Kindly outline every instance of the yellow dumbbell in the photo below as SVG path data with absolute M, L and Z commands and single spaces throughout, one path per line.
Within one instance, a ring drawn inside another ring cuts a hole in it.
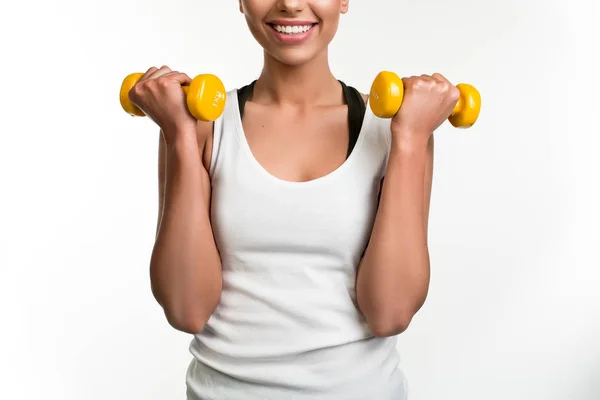
M 392 118 L 398 111 L 402 104 L 404 93 L 404 86 L 400 77 L 392 72 L 386 71 L 382 71 L 376 77 L 371 87 L 369 101 L 371 109 L 375 115 L 381 118 Z M 481 96 L 477 89 L 472 85 L 461 83 L 456 86 L 460 93 L 459 99 L 451 115 L 448 119 L 453 126 L 459 128 L 469 128 L 476 122 L 479 116 L 481 105 Z
M 189 85 L 182 85 L 182 88 L 186 94 L 187 98 L 187 107 L 192 116 L 198 120 L 203 121 L 213 121 L 217 119 L 222 115 L 226 102 L 226 94 L 224 86 L 222 82 L 217 76 L 210 74 L 202 74 L 197 76 L 191 81 Z M 144 74 L 142 73 L 134 73 L 127 76 L 123 81 L 120 92 L 120 102 L 123 109 L 129 114 L 133 116 L 146 116 L 143 112 L 130 101 L 129 96 L 129 92 L 137 83 Z

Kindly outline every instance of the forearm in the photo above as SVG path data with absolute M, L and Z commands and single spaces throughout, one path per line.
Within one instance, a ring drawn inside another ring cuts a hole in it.
M 150 268 L 152 288 L 155 297 L 164 310 L 169 323 L 177 329 L 191 333 L 200 332 L 219 301 L 222 285 L 220 260 L 213 237 L 208 208 L 210 184 L 196 144 L 178 143 L 167 148 L 167 156 L 163 213 L 151 258 Z
M 359 269 L 356 283 L 358 303 L 360 309 L 372 330 L 378 336 L 388 336 L 400 333 L 406 329 L 414 314 L 420 309 L 426 298 L 429 282 L 429 255 L 427 243 L 427 227 L 428 201 L 426 172 L 429 172 L 427 166 L 430 161 L 432 141 L 429 145 L 418 145 L 393 141 L 388 163 L 386 175 L 382 189 L 380 203 L 370 241 Z

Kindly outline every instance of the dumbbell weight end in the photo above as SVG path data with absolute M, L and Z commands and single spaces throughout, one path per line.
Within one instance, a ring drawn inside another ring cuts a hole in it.
M 456 84 L 456 86 L 460 94 L 459 99 L 453 111 L 448 120 L 455 128 L 469 128 L 475 124 L 479 116 L 481 107 L 481 96 L 478 90 L 472 85 L 464 83 Z
M 138 108 L 134 105 L 129 98 L 129 93 L 133 87 L 134 87 L 144 74 L 142 73 L 131 73 L 123 80 L 120 91 L 120 103 L 124 111 L 133 116 L 138 116 L 142 117 L 146 115 Z

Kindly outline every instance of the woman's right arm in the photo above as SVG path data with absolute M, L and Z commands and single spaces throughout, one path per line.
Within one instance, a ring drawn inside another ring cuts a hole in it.
M 200 122 L 196 132 L 186 132 L 168 136 L 179 138 L 167 144 L 161 130 L 159 146 L 159 212 L 156 239 L 151 258 L 150 273 L 152 292 L 156 300 L 161 306 L 170 325 L 176 329 L 191 334 L 200 333 L 219 302 L 222 288 L 221 262 L 215 242 L 210 221 L 210 209 L 211 187 L 206 165 L 203 161 L 206 146 L 210 146 L 212 135 L 213 123 Z

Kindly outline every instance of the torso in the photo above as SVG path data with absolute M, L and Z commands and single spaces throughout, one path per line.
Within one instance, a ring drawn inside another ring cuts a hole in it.
M 385 400 L 403 400 L 406 394 L 405 377 L 399 368 L 395 337 L 380 338 L 373 335 L 357 306 L 355 286 L 357 267 L 368 242 L 376 214 L 380 183 L 385 172 L 391 141 L 389 121 L 378 119 L 367 107 L 354 146 L 349 146 L 350 130 L 348 107 L 340 104 L 314 109 L 309 112 L 292 111 L 247 101 L 242 118 L 236 90 L 231 90 L 223 116 L 212 124 L 199 125 L 199 142 L 210 181 L 211 196 L 210 211 L 211 224 L 222 265 L 223 288 L 220 301 L 202 332 L 195 335 L 189 347 L 193 357 L 187 372 L 187 399 L 194 400 L 220 398 L 247 400 L 293 398 L 298 400 L 329 399 L 363 400 L 370 397 Z

